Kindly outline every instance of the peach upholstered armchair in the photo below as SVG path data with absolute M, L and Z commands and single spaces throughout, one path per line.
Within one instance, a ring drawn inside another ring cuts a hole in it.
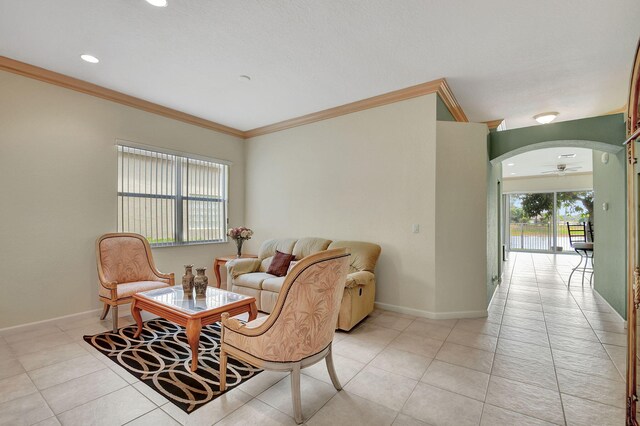
M 118 328 L 118 305 L 132 302 L 132 295 L 138 292 L 173 286 L 174 282 L 174 273 L 163 274 L 156 269 L 148 241 L 142 235 L 131 233 L 110 233 L 97 238 L 96 245 L 97 269 L 99 281 L 99 298 L 104 304 L 101 320 L 105 319 L 111 307 L 114 333 Z
M 291 371 L 293 406 L 295 419 L 298 424 L 303 423 L 300 390 L 300 370 L 325 359 L 328 371 L 335 388 L 340 391 L 341 386 L 335 372 L 331 354 L 332 342 L 349 266 L 349 252 L 344 248 L 324 251 L 306 257 L 294 266 L 286 277 L 271 315 L 243 324 L 238 319 L 230 319 L 227 313 L 222 314 L 222 332 L 220 356 L 220 391 L 226 390 L 227 370 L 227 355 L 264 369 L 283 371 Z

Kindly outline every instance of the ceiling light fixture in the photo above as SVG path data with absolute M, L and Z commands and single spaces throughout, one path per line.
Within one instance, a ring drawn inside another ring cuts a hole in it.
M 533 117 L 538 123 L 543 124 L 547 124 L 553 121 L 560 114 L 557 112 L 545 112 L 547 113 L 543 113 L 536 115 Z
M 575 158 L 576 156 L 575 152 L 570 154 L 562 154 L 558 156 L 559 159 L 568 158 Z
M 247 75 L 240 75 L 239 78 L 242 81 L 251 81 L 251 77 Z
M 87 54 L 83 54 L 79 57 L 81 57 L 81 59 L 87 62 L 92 63 L 94 64 L 99 62 L 99 59 L 94 56 Z
M 511 166 L 510 167 L 515 165 L 515 163 L 508 163 L 507 166 Z
M 518 173 L 513 172 L 509 173 L 512 175 L 516 175 Z
M 148 3 L 154 6 L 159 7 L 166 7 L 167 5 L 167 0 L 146 0 L 147 2 Z

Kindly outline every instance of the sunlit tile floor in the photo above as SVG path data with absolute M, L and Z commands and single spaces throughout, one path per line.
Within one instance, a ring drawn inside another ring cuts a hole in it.
M 322 363 L 305 370 L 301 385 L 304 416 L 308 425 L 549 425 L 623 425 L 624 417 L 625 328 L 621 319 L 587 286 L 583 288 L 578 277 L 568 292 L 566 282 L 576 256 L 512 253 L 505 272 L 505 282 L 498 288 L 487 318 L 435 321 L 378 310 L 350 333 L 337 333 L 334 343 L 335 362 L 344 390 L 336 393 Z M 111 324 L 92 317 L 55 322 L 0 334 L 0 424 L 80 425 L 103 424 L 158 425 L 266 425 L 293 424 L 289 378 L 283 373 L 264 372 L 202 408 L 189 416 L 85 343 L 81 336 L 107 330 Z

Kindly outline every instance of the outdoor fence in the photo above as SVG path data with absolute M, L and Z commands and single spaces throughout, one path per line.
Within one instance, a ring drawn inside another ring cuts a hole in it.
M 553 250 L 552 246 L 554 245 L 553 236 L 553 224 L 550 222 L 545 224 L 515 223 L 510 223 L 510 234 L 509 238 L 511 250 L 540 251 L 572 251 L 570 244 L 566 222 L 557 222 L 557 243 L 556 241 L 557 250 Z

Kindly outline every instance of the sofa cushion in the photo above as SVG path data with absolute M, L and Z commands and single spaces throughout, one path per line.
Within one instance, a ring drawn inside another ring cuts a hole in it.
M 262 289 L 262 284 L 265 279 L 272 278 L 276 278 L 275 276 L 267 273 L 261 272 L 257 272 L 253 273 L 243 274 L 235 278 L 233 284 L 237 286 L 247 287 L 257 289 L 259 290 Z
M 334 241 L 329 245 L 328 249 L 343 248 L 350 248 L 351 259 L 350 272 L 365 271 L 373 272 L 382 248 L 379 245 L 365 242 L 353 241 Z
M 287 276 L 290 273 L 293 268 L 299 261 L 292 261 L 290 262 L 287 272 Z
M 315 253 L 326 250 L 331 242 L 331 240 L 321 238 L 307 237 L 300 239 L 296 242 L 292 252 L 295 256 L 297 260 L 301 259 Z
M 264 280 L 262 284 L 262 288 L 263 290 L 272 292 L 279 293 L 281 288 L 284 283 L 286 277 L 274 277 L 276 278 L 271 278 Z
M 284 253 L 277 251 L 267 271 L 267 273 L 280 277 L 285 276 L 287 273 L 291 261 L 295 259 L 295 255 L 291 254 Z
M 291 254 L 294 246 L 297 240 L 295 239 L 271 239 L 273 240 L 268 240 L 262 243 L 258 253 L 258 258 L 260 259 L 261 263 L 259 270 L 261 272 L 265 272 L 268 270 L 272 260 L 277 251 L 284 253 Z

